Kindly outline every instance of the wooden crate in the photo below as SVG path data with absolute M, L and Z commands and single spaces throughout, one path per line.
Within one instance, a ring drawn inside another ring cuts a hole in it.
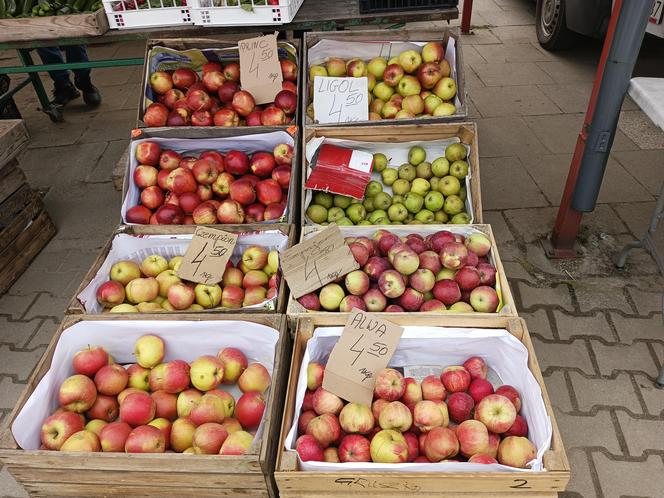
M 27 268 L 56 232 L 55 227 L 49 216 L 44 210 L 41 195 L 31 189 L 22 170 L 18 166 L 17 156 L 27 145 L 29 137 L 23 121 L 19 120 L 0 121 L 0 295 L 5 293 Z
M 434 123 L 467 120 L 467 112 L 465 82 L 465 70 L 460 33 L 458 28 L 442 28 L 438 29 L 407 30 L 403 29 L 360 30 L 309 32 L 305 33 L 302 53 L 302 76 L 301 107 L 303 115 L 303 125 L 305 130 L 312 126 L 320 126 L 327 127 L 340 125 L 334 123 L 324 124 L 316 123 L 306 112 L 307 107 L 313 100 L 309 83 L 309 69 L 312 62 L 309 55 L 309 51 L 314 45 L 322 40 L 332 40 L 348 44 L 351 51 L 353 43 L 370 42 L 377 45 L 381 42 L 422 42 L 437 41 L 443 43 L 443 47 L 447 47 L 447 43 L 450 38 L 455 39 L 456 57 L 456 73 L 457 95 L 461 104 L 457 109 L 457 113 L 451 116 L 436 117 L 425 115 L 419 118 L 399 120 L 393 119 L 384 119 L 373 121 L 357 121 L 356 124 L 389 125 L 401 124 Z M 379 53 L 382 48 L 378 48 L 375 56 L 382 56 L 388 59 L 396 54 Z M 347 60 L 351 57 L 342 57 Z M 338 53 L 332 55 L 339 57 Z M 319 65 L 319 60 L 314 63 Z
M 418 233 L 424 236 L 434 233 L 443 229 L 448 229 L 453 231 L 455 227 L 466 229 L 471 227 L 480 231 L 487 235 L 491 243 L 491 250 L 489 254 L 493 256 L 493 261 L 496 268 L 496 281 L 500 288 L 500 296 L 502 303 L 501 311 L 497 313 L 473 313 L 472 316 L 480 316 L 488 318 L 499 316 L 510 317 L 518 315 L 514 298 L 512 294 L 492 230 L 490 225 L 452 225 L 448 227 L 437 225 L 404 225 L 402 226 L 390 226 L 381 228 L 396 233 L 400 236 L 410 233 Z M 348 318 L 350 313 L 319 311 L 310 311 L 299 304 L 291 293 L 288 300 L 287 313 L 289 324 L 293 327 L 298 319 L 314 315 L 323 315 L 342 316 L 343 321 Z M 382 227 L 366 226 L 340 226 L 343 237 L 358 236 L 364 236 L 371 237 L 373 233 Z M 322 229 L 311 227 L 304 227 L 300 242 L 309 238 Z M 391 313 L 377 313 L 390 319 L 394 316 L 408 317 L 414 314 L 419 316 L 420 313 L 407 312 Z M 448 311 L 443 314 L 438 314 L 439 317 L 446 317 L 460 314 Z M 469 316 L 466 312 L 463 316 Z
M 6 428 L 0 435 L 0 460 L 31 496 L 123 496 L 160 498 L 167 496 L 232 497 L 236 496 L 259 497 L 277 497 L 273 476 L 280 419 L 283 409 L 283 399 L 291 349 L 291 342 L 283 315 L 183 315 L 169 319 L 186 320 L 242 320 L 266 325 L 278 330 L 280 335 L 276 348 L 271 390 L 264 416 L 264 435 L 254 452 L 241 456 L 193 455 L 175 454 L 68 453 L 40 450 L 24 450 L 19 448 L 9 428 L 43 376 L 48 371 L 58 339 L 64 330 L 81 321 L 108 321 L 108 316 L 67 316 L 51 341 L 11 414 Z M 146 315 L 137 316 L 114 316 L 112 320 L 169 320 L 162 315 Z
M 32 17 L 13 19 L 0 19 L 0 43 L 37 40 L 57 40 L 63 38 L 98 36 L 106 33 L 109 29 L 107 17 L 103 9 L 99 9 L 95 12 L 65 15 L 41 17 Z
M 468 162 L 472 179 L 469 186 L 469 191 L 472 199 L 473 223 L 478 224 L 483 223 L 480 180 L 479 152 L 477 126 L 474 122 L 456 123 L 439 123 L 385 126 L 368 125 L 324 127 L 310 127 L 305 129 L 301 147 L 302 168 L 301 221 L 301 226 L 314 225 L 305 217 L 306 211 L 304 185 L 306 181 L 309 163 L 306 157 L 306 145 L 311 139 L 321 137 L 378 143 L 399 143 L 415 141 L 429 141 L 447 139 L 453 137 L 458 137 L 462 143 L 470 147 Z
M 196 229 L 190 225 L 175 226 L 163 225 L 136 225 L 134 226 L 120 226 L 111 236 L 86 274 L 69 303 L 66 313 L 75 315 L 86 314 L 85 308 L 77 298 L 78 294 L 85 289 L 95 276 L 106 259 L 111 248 L 114 237 L 121 233 L 135 235 L 159 235 L 182 234 L 192 234 Z M 273 312 L 263 309 L 213 309 L 200 311 L 204 314 L 239 314 L 249 314 L 284 313 L 287 303 L 287 285 L 284 279 L 281 279 L 277 300 L 276 308 Z M 272 230 L 277 230 L 288 236 L 288 248 L 295 243 L 295 230 L 293 225 L 283 224 L 274 224 L 272 225 L 224 225 L 223 230 L 234 233 L 251 232 L 260 232 Z M 165 311 L 159 315 L 183 315 L 191 312 L 183 311 L 169 312 Z M 128 313 L 129 317 L 138 315 L 135 313 Z M 105 312 L 102 316 L 109 316 Z
M 294 344 L 275 473 L 275 478 L 282 498 L 305 498 L 361 496 L 365 498 L 377 498 L 400 497 L 412 493 L 419 497 L 432 498 L 504 498 L 517 496 L 532 498 L 554 498 L 565 489 L 570 477 L 570 468 L 554 415 L 552 407 L 525 322 L 518 317 L 447 317 L 416 315 L 390 317 L 390 321 L 402 325 L 444 326 L 505 329 L 522 342 L 529 352 L 528 366 L 540 386 L 545 407 L 551 420 L 553 431 L 550 450 L 545 453 L 543 460 L 547 471 L 541 472 L 458 473 L 388 472 L 305 472 L 298 469 L 296 451 L 284 450 L 284 442 L 293 420 L 298 377 L 307 341 L 312 337 L 315 328 L 321 326 L 343 326 L 346 319 L 334 314 L 315 316 L 298 320 Z

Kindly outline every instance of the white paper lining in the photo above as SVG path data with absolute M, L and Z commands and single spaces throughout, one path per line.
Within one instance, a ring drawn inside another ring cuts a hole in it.
M 433 140 L 392 143 L 386 142 L 365 142 L 350 140 L 329 138 L 322 136 L 313 138 L 307 142 L 305 150 L 306 164 L 304 171 L 305 183 L 312 170 L 310 163 L 317 149 L 324 143 L 328 143 L 368 152 L 372 154 L 380 152 L 387 156 L 389 167 L 396 168 L 403 164 L 408 162 L 408 151 L 412 146 L 421 146 L 426 151 L 426 160 L 430 162 L 439 157 L 444 157 L 445 148 L 453 143 L 460 143 L 460 139 L 456 137 L 443 140 Z M 472 171 L 470 164 L 471 149 L 467 144 L 463 144 L 468 156 L 466 160 L 469 164 L 468 173 L 465 179 L 467 196 L 464 202 L 466 211 L 470 217 L 470 225 L 475 219 L 473 208 L 471 187 L 472 183 Z M 309 205 L 315 191 L 306 188 L 303 193 L 304 197 L 305 223 L 315 225 L 306 214 L 306 209 Z M 378 181 L 383 185 L 383 191 L 392 195 L 392 187 L 383 184 L 380 173 L 373 171 L 370 179 Z M 375 230 L 382 227 L 379 225 L 375 225 Z M 450 224 L 444 226 L 454 226 Z
M 127 188 L 126 194 L 123 200 L 121 211 L 122 219 L 125 224 L 135 225 L 127 221 L 126 216 L 127 210 L 139 204 L 141 189 L 136 186 L 133 181 L 133 175 L 138 163 L 135 156 L 136 147 L 141 143 L 146 141 L 158 143 L 162 149 L 170 149 L 185 155 L 189 153 L 197 156 L 205 150 L 215 150 L 224 154 L 231 150 L 238 150 L 250 154 L 260 151 L 272 152 L 275 146 L 282 143 L 286 143 L 294 147 L 294 138 L 285 131 L 277 131 L 268 133 L 231 137 L 185 139 L 169 138 L 158 138 L 160 137 L 133 140 L 130 145 L 129 170 L 126 180 Z M 286 208 L 281 218 L 285 220 L 289 213 L 288 202 L 286 202 Z M 275 223 L 280 220 L 272 220 L 264 223 Z M 290 196 L 295 194 L 289 192 Z
M 241 321 L 180 321 L 176 320 L 144 321 L 123 321 L 81 321 L 70 327 L 62 333 L 54 352 L 50 367 L 22 408 L 11 427 L 12 433 L 19 446 L 24 449 L 38 449 L 40 445 L 40 431 L 42 422 L 58 407 L 58 390 L 63 381 L 74 373 L 71 364 L 74 353 L 91 345 L 101 345 L 112 355 L 117 363 L 125 365 L 135 362 L 133 351 L 135 341 L 144 334 L 155 334 L 162 338 L 166 345 L 165 361 L 180 359 L 190 362 L 203 355 L 215 355 L 224 347 L 236 347 L 245 354 L 249 363 L 256 362 L 263 364 L 272 376 L 275 351 L 279 336 L 278 331 L 265 325 Z M 223 385 L 223 389 L 228 391 L 237 399 L 241 393 L 237 387 Z M 263 423 L 260 424 L 255 440 L 259 440 L 263 430 Z
M 476 464 L 464 462 L 384 464 L 374 463 L 349 463 L 303 462 L 298 458 L 302 471 L 359 471 L 446 472 L 485 472 L 514 471 L 527 472 L 544 470 L 543 455 L 549 449 L 552 435 L 552 426 L 543 401 L 539 385 L 528 368 L 528 351 L 519 341 L 505 330 L 443 327 L 411 327 L 407 326 L 389 366 L 400 367 L 411 365 L 440 365 L 440 372 L 444 366 L 460 364 L 471 356 L 479 356 L 483 358 L 504 384 L 512 385 L 519 391 L 522 401 L 521 415 L 525 418 L 529 426 L 529 438 L 537 448 L 537 458 L 530 462 L 530 469 L 519 469 L 499 464 Z M 299 372 L 295 406 L 295 418 L 285 441 L 285 449 L 294 450 L 297 437 L 297 427 L 307 383 L 306 375 L 307 365 L 312 361 L 325 363 L 344 327 L 322 327 L 315 330 L 313 338 L 308 341 Z
M 113 239 L 111 248 L 103 263 L 92 280 L 77 296 L 87 313 L 99 314 L 104 310 L 96 298 L 96 291 L 101 284 L 109 280 L 109 273 L 112 266 L 119 261 L 130 260 L 139 264 L 149 255 L 158 254 L 168 259 L 177 256 L 184 255 L 192 238 L 193 234 L 153 235 L 140 235 L 118 234 Z M 231 258 L 234 264 L 239 260 L 244 250 L 253 245 L 260 245 L 269 250 L 285 250 L 288 246 L 288 236 L 277 230 L 268 230 L 264 231 L 240 233 Z M 277 297 L 245 308 L 263 308 L 274 310 Z M 281 285 L 286 285 L 282 280 Z

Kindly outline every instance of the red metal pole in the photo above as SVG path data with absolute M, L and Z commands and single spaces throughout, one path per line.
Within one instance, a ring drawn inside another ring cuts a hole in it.
M 472 12 L 473 0 L 464 0 L 463 10 L 462 13 L 461 32 L 464 34 L 468 34 L 470 31 L 471 20 Z
M 552 252 L 548 256 L 560 258 L 569 258 L 578 256 L 574 248 L 582 217 L 582 213 L 574 209 L 571 204 L 584 151 L 586 146 L 587 130 L 592 121 L 607 59 L 613 40 L 617 23 L 623 4 L 623 0 L 616 0 L 613 9 L 598 67 L 596 76 L 584 122 L 577 140 L 566 183 L 556 220 L 551 236 Z

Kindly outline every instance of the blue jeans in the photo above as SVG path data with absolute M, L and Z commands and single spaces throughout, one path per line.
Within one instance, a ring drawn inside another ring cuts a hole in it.
M 62 51 L 59 47 L 45 47 L 36 49 L 44 64 L 56 64 L 65 62 Z M 74 45 L 64 47 L 67 63 L 80 62 L 87 62 L 89 59 L 85 45 Z M 56 88 L 66 86 L 70 83 L 68 70 L 56 70 L 48 72 L 54 83 Z M 75 79 L 75 83 L 77 87 L 89 85 L 91 69 L 77 69 L 73 71 Z

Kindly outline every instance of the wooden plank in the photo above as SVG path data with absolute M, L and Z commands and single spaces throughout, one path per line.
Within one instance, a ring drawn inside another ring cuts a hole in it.
M 5 267 L 0 270 L 0 295 L 4 294 L 28 267 L 33 260 L 56 233 L 56 228 L 47 213 L 44 210 L 41 214 L 26 231 L 32 233 L 29 237 L 30 241 Z
M 10 223 L 8 226 L 4 227 L 0 233 L 0 255 L 13 244 L 15 244 L 17 238 L 29 224 L 43 209 L 43 204 L 40 197 L 34 196 L 30 202 Z
M 16 19 L 0 19 L 0 43 L 29 41 L 37 39 L 42 40 L 56 40 L 60 38 L 71 37 L 98 36 L 103 34 L 109 30 L 108 20 L 102 8 L 95 12 L 77 14 L 42 17 L 32 17 Z
M 6 164 L 26 148 L 29 140 L 29 135 L 23 120 L 0 120 L 0 168 Z M 0 33 L 3 31 L 2 26 L 2 20 L 0 20 Z M 4 36 L 0 34 L 0 37 Z
M 23 185 L 27 183 L 27 180 L 23 171 L 19 168 L 11 168 L 0 182 L 0 203 L 4 203 L 7 199 Z
M 127 166 L 129 162 L 129 157 L 130 145 L 128 145 L 116 164 L 112 172 L 111 176 L 114 188 L 119 191 L 123 191 L 123 187 L 125 178 L 125 174 L 127 170 Z
M 32 190 L 28 184 L 26 182 L 7 199 L 0 206 L 0 230 L 11 224 L 21 212 L 34 198 L 39 197 Z

